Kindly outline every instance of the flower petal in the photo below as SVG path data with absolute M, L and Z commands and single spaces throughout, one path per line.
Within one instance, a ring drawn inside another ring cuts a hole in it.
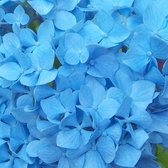
M 120 145 L 116 154 L 115 160 L 114 161 L 116 165 L 126 167 L 134 167 L 139 160 L 141 155 L 141 151 L 136 149 L 131 146 L 126 144 L 127 145 Z
M 20 67 L 17 63 L 13 62 L 8 62 L 0 66 L 0 77 L 1 77 L 10 81 L 14 81 L 18 79 L 20 76 L 22 71 Z

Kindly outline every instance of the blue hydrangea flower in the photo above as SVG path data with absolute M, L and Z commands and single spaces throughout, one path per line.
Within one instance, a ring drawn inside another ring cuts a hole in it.
M 93 79 L 89 81 L 86 86 L 81 87 L 80 91 L 79 96 L 80 105 L 78 107 L 93 117 L 94 121 L 99 123 L 102 120 L 107 119 L 111 119 L 116 113 L 119 108 L 120 105 L 118 101 L 117 101 L 113 98 L 105 98 L 106 92 L 104 88 L 100 83 Z M 99 92 L 96 91 L 99 90 Z
M 20 5 L 16 7 L 14 11 L 14 13 L 8 13 L 4 16 L 4 20 L 8 23 L 10 24 L 25 25 L 29 22 L 29 17 L 26 13 L 25 15 L 25 12 L 22 6 L 20 6 Z
M 80 65 L 72 66 L 67 65 L 61 66 L 58 70 L 58 75 L 56 79 L 57 89 L 59 91 L 65 90 L 66 89 L 71 88 L 75 90 L 79 90 L 81 86 L 81 85 L 85 83 L 85 74 L 87 69 L 86 65 L 82 65 L 78 64 Z M 75 83 L 72 81 L 76 81 Z
M 26 71 L 24 73 L 20 79 L 20 82 L 24 85 L 29 86 L 42 85 L 48 83 L 52 81 L 56 78 L 57 74 L 57 70 L 52 68 L 54 67 L 53 66 L 55 57 L 53 49 L 48 45 L 44 46 L 45 45 L 42 45 L 38 47 L 30 54 L 30 58 L 32 63 L 32 67 Z M 48 61 L 46 63 L 45 58 L 46 56 L 48 59 Z
M 77 149 L 81 146 L 86 145 L 89 141 L 94 131 L 93 127 L 92 126 L 92 122 L 90 117 L 85 114 L 79 113 L 79 116 L 78 114 L 74 114 L 70 115 L 63 121 L 62 126 L 63 124 L 63 129 L 58 133 L 57 138 L 57 145 L 64 148 L 73 149 Z M 68 142 L 66 139 L 67 137 L 69 140 Z
M 40 25 L 37 31 L 37 35 L 35 32 L 28 28 L 22 29 L 20 30 L 19 35 L 20 39 L 20 43 L 21 43 L 23 47 L 26 47 L 26 52 L 30 52 L 40 45 L 52 45 L 55 33 L 54 30 L 55 30 L 53 22 L 47 20 L 40 24 Z
M 41 101 L 41 106 L 44 112 L 47 116 L 47 117 L 50 121 L 54 123 L 58 123 L 65 119 L 66 117 L 70 115 L 70 114 L 75 112 L 75 108 L 76 102 L 75 95 L 72 91 L 71 89 L 64 90 L 66 91 L 61 92 L 59 97 L 55 97 L 53 96 L 48 98 Z M 48 107 L 50 107 L 50 110 L 48 110 Z M 68 98 L 71 97 L 71 99 Z
M 122 59 L 123 63 L 124 63 L 133 69 L 134 71 L 139 72 L 144 72 L 145 68 L 147 65 L 151 60 L 156 58 L 157 59 L 166 60 L 168 57 L 167 53 L 168 49 L 166 42 L 157 37 L 151 37 L 149 33 L 147 32 L 142 33 L 140 32 L 136 32 L 135 35 L 131 41 L 131 42 L 129 45 L 129 49 L 127 53 L 126 52 L 126 57 L 122 57 Z M 157 48 L 158 49 L 155 48 L 159 46 L 159 49 Z M 137 52 L 138 50 L 138 54 Z M 135 54 L 136 52 L 136 56 Z M 137 63 L 139 64 L 136 64 Z
M 113 168 L 144 168 L 144 164 L 148 168 L 160 168 L 156 155 L 157 143 L 168 148 L 168 61 L 167 10 L 168 6 L 167 0 L 141 1 L 134 0 L 29 0 L 5 0 L 1 0 L 0 17 L 0 167 L 7 168 L 51 168 L 55 167 L 62 168 Z
M 65 61 L 68 64 L 72 65 L 76 65 L 80 63 L 84 63 L 88 60 L 89 56 L 89 52 L 87 48 L 84 40 L 79 34 L 75 33 L 69 33 L 64 36 L 64 40 L 63 38 L 60 42 L 59 48 L 58 46 L 57 51 L 57 55 L 61 62 Z

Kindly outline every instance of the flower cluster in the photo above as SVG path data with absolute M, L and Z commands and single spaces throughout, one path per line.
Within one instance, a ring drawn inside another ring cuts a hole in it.
M 41 0 L 0 0 L 0 7 L 0 168 L 145 168 L 157 168 L 161 167 L 156 161 L 155 152 L 158 143 L 168 148 L 168 9 L 168 0 Z

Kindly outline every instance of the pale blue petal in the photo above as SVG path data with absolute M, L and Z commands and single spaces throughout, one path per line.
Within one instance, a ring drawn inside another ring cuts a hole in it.
M 34 0 L 36 1 L 32 0 L 28 0 L 28 2 L 35 10 L 36 11 L 41 15 L 45 15 L 51 11 L 51 10 L 54 6 L 54 4 L 53 3 L 48 1 L 49 0 Z M 40 3 L 40 7 L 39 5 Z
M 106 167 L 104 162 L 101 157 L 99 153 L 96 151 L 90 150 L 92 151 L 87 152 L 86 155 L 85 161 L 84 168 L 92 168 L 90 167 L 99 168 L 105 168 Z
M 51 42 L 53 37 L 54 37 L 55 30 L 53 22 L 49 20 L 46 20 L 42 23 L 41 23 L 39 27 L 37 32 L 38 40 L 40 43 L 49 42 Z
M 57 5 L 58 5 L 60 9 L 68 11 L 72 11 L 80 1 L 81 0 L 70 0 L 72 1 L 66 0 L 57 0 Z
M 17 36 L 13 33 L 7 33 L 9 34 L 5 34 L 3 37 L 3 45 L 6 52 L 9 56 L 13 55 L 16 51 L 20 49 L 21 45 L 20 46 L 20 42 Z
M 44 112 L 47 116 L 48 117 L 51 119 L 56 119 L 57 121 L 57 117 L 61 114 L 65 113 L 66 111 L 58 99 L 54 97 L 50 97 L 50 98 L 42 100 L 41 102 L 41 106 Z
M 66 109 L 67 110 L 71 112 L 74 112 L 75 110 L 75 99 L 73 93 L 71 89 L 66 89 L 68 90 L 64 90 L 64 91 L 60 93 L 60 99 L 62 104 Z
M 152 5 L 148 5 L 148 6 L 145 11 L 144 13 L 143 20 L 145 25 L 151 30 L 155 32 L 160 29 L 162 25 L 165 18 L 164 12 L 163 14 L 161 10 L 161 8 L 160 10 L 154 2 Z
M 20 76 L 22 71 L 20 67 L 17 63 L 13 62 L 8 62 L 0 66 L 0 77 L 1 77 L 10 81 L 14 81 L 18 79 Z
M 38 149 L 39 141 L 37 140 L 33 140 L 35 141 L 30 142 L 27 147 L 26 150 L 27 154 L 31 157 L 37 157 L 38 156 L 37 151 L 38 153 Z
M 109 36 L 110 40 L 114 43 L 118 43 L 122 42 L 128 38 L 130 34 L 130 32 L 125 28 L 127 27 L 125 27 L 121 24 L 116 22 L 114 25 L 113 29 L 110 31 Z
M 151 49 L 154 57 L 158 58 L 159 59 L 165 60 L 168 59 L 168 44 L 159 38 L 155 37 L 152 37 L 151 40 Z
M 71 168 L 69 166 L 69 162 L 67 158 L 64 157 L 60 158 L 60 159 L 58 163 L 58 168 Z
M 21 29 L 20 32 L 20 40 L 23 46 L 28 47 L 32 46 L 36 44 L 36 35 L 31 29 L 27 28 L 23 29 Z
M 116 113 L 119 108 L 120 105 L 116 100 L 112 99 L 108 98 L 110 99 L 106 99 L 102 101 L 98 107 L 98 112 L 100 116 L 104 119 L 109 119 L 113 117 Z
M 91 44 L 96 44 L 102 39 L 103 35 L 102 36 L 103 32 L 102 31 L 97 25 L 90 21 L 86 22 L 86 23 L 80 31 L 79 33 L 82 35 L 88 45 Z
M 115 161 L 114 159 L 115 164 L 120 166 L 127 167 L 134 167 L 139 160 L 141 155 L 141 151 L 136 149 L 129 145 L 121 145 L 121 147 L 120 145 L 116 154 Z
M 137 114 L 136 116 L 136 114 L 131 116 L 128 121 L 132 123 L 136 124 L 145 129 L 148 129 L 146 128 L 150 127 L 152 120 L 152 119 L 149 113 L 145 111 L 144 112 L 140 110 L 139 109 L 140 113 L 141 114 Z
M 71 65 L 75 65 L 79 64 L 80 60 L 79 59 L 79 52 L 74 49 L 69 49 L 66 53 L 64 57 L 65 62 Z
M 129 142 L 128 143 L 135 147 L 135 148 L 140 149 L 147 141 L 149 137 L 147 133 L 142 129 L 139 129 L 135 130 L 133 135 L 131 139 L 127 141 Z
M 97 150 L 100 154 L 103 159 L 106 163 L 110 163 L 114 160 L 115 156 L 115 152 L 116 152 L 115 146 L 113 141 L 110 137 L 106 136 L 108 137 L 100 137 L 96 145 L 97 146 Z
M 76 20 L 75 16 L 71 13 L 67 11 L 66 11 L 61 10 L 57 12 L 54 20 L 54 23 L 57 28 L 61 30 L 66 30 L 71 28 L 76 24 Z
M 54 51 L 51 47 L 50 45 L 42 45 L 38 47 L 34 50 L 32 57 L 36 57 L 38 61 L 39 65 L 38 69 L 39 68 L 47 70 L 50 70 L 53 66 L 55 57 L 54 52 Z M 46 60 L 47 57 L 47 62 Z
M 46 70 L 42 70 L 40 73 L 38 80 L 36 84 L 37 85 L 43 85 L 49 83 L 49 82 L 54 81 L 55 77 L 56 79 L 57 74 L 57 70 L 48 71 Z
M 98 82 L 97 80 L 93 79 L 91 79 L 87 84 L 87 85 L 91 90 L 93 97 L 93 106 L 97 106 L 105 97 L 105 93 L 106 95 L 105 90 L 105 89 L 103 85 Z
M 107 129 L 106 131 L 108 135 L 109 136 L 113 139 L 116 144 L 118 144 L 119 141 L 121 137 L 122 133 L 122 128 L 120 124 L 117 123 L 108 128 Z
M 53 145 L 48 144 L 42 141 L 41 142 L 39 146 L 38 153 L 37 151 L 38 156 L 43 162 L 48 163 L 48 164 L 53 163 L 58 161 L 61 155 L 61 152 L 59 148 Z
M 93 103 L 93 96 L 92 96 L 90 88 L 86 86 L 82 86 L 79 93 L 79 100 L 81 105 L 85 107 L 91 107 Z
M 100 29 L 106 33 L 108 33 L 113 27 L 114 22 L 112 16 L 109 14 L 105 12 L 101 11 L 97 13 L 94 19 L 95 24 L 99 26 Z M 103 19 L 103 23 L 102 21 Z
M 134 100 L 134 104 L 138 107 L 142 108 L 146 108 L 150 103 L 152 103 L 154 96 L 155 88 L 155 84 L 149 81 L 142 80 L 138 80 L 140 81 L 137 81 L 133 83 L 131 92 L 130 97 Z
M 81 140 L 80 136 L 80 132 L 76 129 L 72 129 L 70 130 L 63 130 L 58 133 L 57 137 L 57 141 L 56 141 L 58 146 L 61 147 L 71 149 L 77 149 L 80 145 Z

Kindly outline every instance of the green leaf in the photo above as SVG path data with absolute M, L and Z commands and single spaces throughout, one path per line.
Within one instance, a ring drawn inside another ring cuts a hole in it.
M 157 157 L 159 162 L 162 166 L 162 168 L 168 168 L 168 150 L 167 150 L 161 146 L 158 145 L 157 150 Z

